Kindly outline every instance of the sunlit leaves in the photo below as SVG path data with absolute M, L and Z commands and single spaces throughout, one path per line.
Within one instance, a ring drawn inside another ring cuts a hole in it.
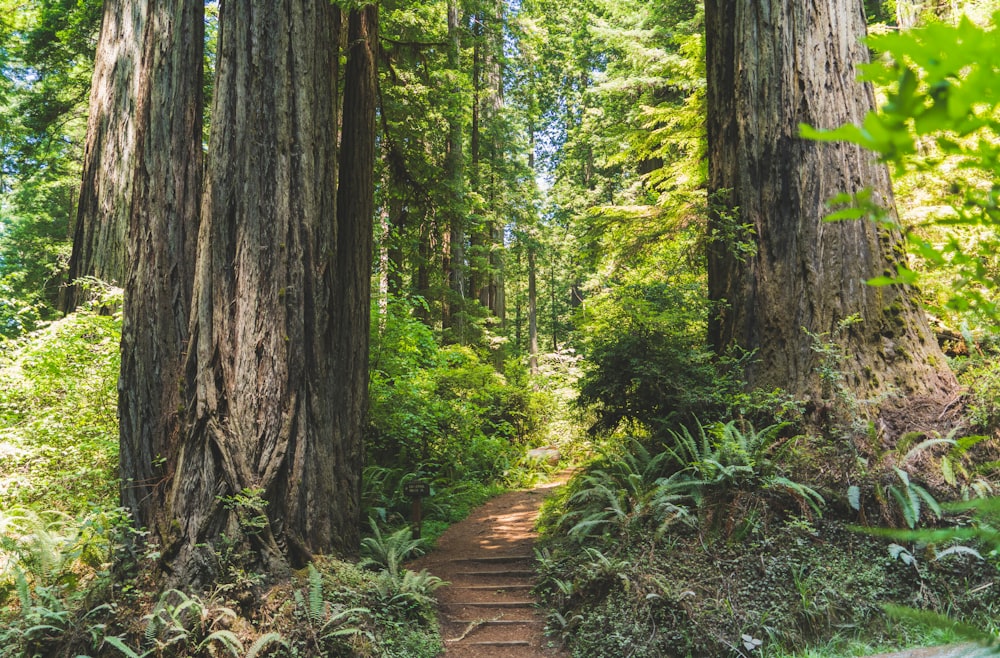
M 996 292 L 1000 287 L 1000 233 L 999 185 L 1000 171 L 1000 28 L 980 26 L 964 16 L 956 25 L 933 21 L 921 29 L 875 35 L 869 45 L 885 55 L 863 68 L 863 78 L 886 87 L 886 100 L 879 110 L 868 114 L 860 125 L 846 125 L 826 131 L 802 126 L 802 137 L 823 141 L 849 141 L 870 149 L 895 167 L 896 174 L 915 178 L 913 192 L 923 193 L 923 203 L 941 206 L 920 214 L 920 223 L 905 231 L 910 251 L 927 269 L 947 272 L 948 284 L 942 304 L 955 312 L 980 314 L 995 323 L 1000 320 Z M 908 266 L 870 281 L 875 284 L 914 283 L 918 277 Z M 874 214 L 861 202 L 837 211 L 838 219 L 851 219 Z M 935 194 L 925 192 L 928 180 L 936 186 Z

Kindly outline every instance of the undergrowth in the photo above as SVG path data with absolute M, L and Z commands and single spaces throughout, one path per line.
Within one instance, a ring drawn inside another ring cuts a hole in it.
M 472 347 L 439 347 L 427 328 L 403 311 L 380 329 L 374 321 L 372 404 L 368 462 L 364 475 L 364 506 L 371 524 L 359 565 L 322 558 L 290 580 L 268 581 L 264 576 L 233 567 L 215 587 L 207 591 L 159 590 L 150 578 L 157 555 L 136 553 L 142 534 L 116 506 L 118 437 L 116 409 L 120 319 L 114 291 L 81 310 L 0 348 L 0 658 L 195 656 L 277 657 L 364 656 L 415 658 L 437 656 L 442 647 L 434 615 L 433 592 L 444 583 L 430 573 L 410 571 L 403 566 L 447 527 L 505 488 L 529 483 L 552 468 L 525 459 L 524 450 L 545 441 L 541 411 L 550 392 L 533 390 L 524 367 L 512 362 L 502 375 Z M 414 539 L 408 528 L 411 503 L 404 486 L 415 478 L 427 481 L 432 494 L 424 500 L 424 539 Z M 234 559 L 225 545 L 215 548 L 221 564 Z
M 102 314 L 101 310 L 116 306 L 111 293 L 90 306 L 25 337 L 0 343 L 0 507 L 19 505 L 42 505 L 49 509 L 79 514 L 97 507 L 112 508 L 117 497 L 118 426 L 117 421 L 117 382 L 119 366 L 120 313 Z
M 935 439 L 909 446 L 884 473 L 873 465 L 867 477 L 887 483 L 874 507 L 897 507 L 892 514 L 869 513 L 871 520 L 896 519 L 901 525 L 939 523 L 934 510 L 961 529 L 945 529 L 941 535 L 915 534 L 889 538 L 865 531 L 865 508 L 846 488 L 817 484 L 813 473 L 797 468 L 812 445 L 781 424 L 759 430 L 736 421 L 677 429 L 660 441 L 629 439 L 601 455 L 544 507 L 538 592 L 552 610 L 548 627 L 566 641 L 575 656 L 778 656 L 820 645 L 904 646 L 934 641 L 955 624 L 936 617 L 938 624 L 921 615 L 944 612 L 973 626 L 992 632 L 998 610 L 990 591 L 1000 576 L 995 517 L 941 506 L 904 468 L 923 451 L 952 449 L 959 441 Z M 927 509 L 915 519 L 914 500 Z M 924 612 L 910 615 L 898 611 L 907 606 Z

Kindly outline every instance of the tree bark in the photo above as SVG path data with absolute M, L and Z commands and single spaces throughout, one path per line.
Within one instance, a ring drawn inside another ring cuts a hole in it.
M 337 320 L 335 336 L 334 421 L 335 436 L 339 437 L 335 475 L 346 491 L 337 500 L 335 529 L 337 533 L 335 546 L 339 552 L 355 553 L 360 543 L 362 433 L 368 404 L 371 275 L 373 243 L 374 188 L 377 82 L 378 14 L 377 4 L 370 4 L 349 14 L 347 64 L 346 69 L 337 212 L 337 279 L 334 284 L 331 311 Z
M 528 247 L 528 329 L 529 351 L 529 365 L 531 374 L 538 374 L 538 346 L 537 307 L 537 274 L 536 255 L 534 247 Z
M 125 274 L 125 233 L 131 206 L 135 148 L 136 104 L 143 51 L 142 41 L 148 17 L 148 0 L 106 0 L 96 53 L 90 100 L 81 189 L 67 275 L 67 284 L 59 304 L 64 312 L 72 311 L 82 299 L 75 281 L 90 276 L 115 284 L 123 284 Z
M 738 347 L 756 354 L 746 374 L 750 387 L 779 388 L 816 401 L 825 395 L 818 369 L 823 363 L 810 334 L 837 344 L 844 357 L 836 366 L 843 375 L 843 385 L 861 400 L 885 396 L 942 396 L 954 390 L 956 384 L 935 341 L 912 287 L 870 287 L 866 279 L 895 271 L 903 253 L 899 231 L 868 221 L 824 223 L 828 201 L 837 194 L 872 189 L 874 200 L 894 213 L 888 169 L 856 145 L 814 143 L 797 137 L 800 122 L 824 128 L 861 121 L 874 102 L 870 86 L 857 86 L 854 65 L 866 61 L 864 10 L 860 0 L 837 0 L 831 3 L 743 2 L 709 0 L 706 6 L 708 78 L 710 192 L 715 205 L 710 219 L 709 292 L 722 306 L 708 333 L 719 353 Z M 839 331 L 838 327 L 854 316 L 861 320 Z
M 355 390 L 367 375 L 368 268 L 356 270 L 371 259 L 370 233 L 338 214 L 336 142 L 340 11 L 331 3 L 312 0 L 228 0 L 221 8 L 217 73 L 193 297 L 188 368 L 191 402 L 188 432 L 171 452 L 177 463 L 167 474 L 165 496 L 152 522 L 163 545 L 162 560 L 174 580 L 192 585 L 212 581 L 219 566 L 212 550 L 223 534 L 247 550 L 254 565 L 271 573 L 302 564 L 316 553 L 354 553 L 359 542 L 360 428 L 364 391 Z M 344 172 L 339 193 L 350 197 L 371 192 L 351 187 L 371 172 Z M 358 68 L 357 57 L 371 58 L 370 47 L 355 33 L 347 68 Z M 358 126 L 345 116 L 344 153 L 354 150 L 346 135 Z M 348 106 L 361 85 L 347 82 Z M 355 135 L 360 143 L 372 136 Z
M 121 499 L 141 525 L 148 525 L 155 517 L 164 495 L 160 482 L 173 465 L 171 448 L 179 443 L 183 428 L 185 396 L 184 355 L 186 348 L 202 181 L 202 92 L 204 4 L 201 0 L 152 0 L 141 38 L 143 44 L 135 114 L 135 148 L 131 203 L 118 210 L 128 212 L 126 271 L 122 334 L 122 363 L 119 388 Z
M 448 238 L 445 244 L 443 264 L 450 293 L 443 306 L 444 328 L 452 331 L 451 339 L 461 343 L 465 341 L 464 310 L 466 291 L 465 241 L 464 190 L 464 175 L 463 128 L 461 104 L 455 100 L 448 112 L 448 124 L 449 128 L 444 176 L 448 190 L 448 203 L 444 213 L 448 220 Z M 461 38 L 459 20 L 459 0 L 448 0 L 447 7 L 448 33 L 448 67 L 456 82 L 453 92 L 456 96 L 460 94 L 457 78 L 461 75 Z

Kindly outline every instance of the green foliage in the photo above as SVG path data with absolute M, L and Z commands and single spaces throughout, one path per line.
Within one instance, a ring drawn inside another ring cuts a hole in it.
M 0 658 L 17 658 L 39 654 L 51 655 L 57 648 L 75 642 L 84 643 L 95 650 L 105 636 L 106 618 L 115 613 L 115 603 L 92 603 L 91 599 L 105 591 L 110 585 L 110 569 L 118 554 L 127 523 L 120 512 L 94 512 L 79 520 L 57 511 L 36 512 L 23 508 L 12 508 L 0 513 Z
M 969 389 L 969 396 L 967 408 L 970 418 L 978 427 L 985 429 L 1000 427 L 1000 362 L 990 353 L 985 354 L 975 354 L 958 363 L 956 370 L 961 383 Z
M 980 26 L 964 17 L 955 25 L 932 21 L 921 29 L 889 33 L 870 38 L 871 47 L 886 54 L 864 69 L 864 78 L 888 88 L 887 100 L 877 112 L 868 113 L 861 125 L 846 125 L 833 130 L 817 131 L 804 126 L 801 133 L 810 138 L 831 141 L 849 141 L 871 149 L 896 167 L 897 173 L 914 171 L 925 174 L 932 172 L 947 179 L 935 204 L 946 209 L 924 214 L 915 230 L 905 231 L 911 250 L 929 270 L 945 271 L 948 281 L 944 303 L 952 311 L 973 312 L 995 323 L 1000 315 L 995 295 L 1000 279 L 996 258 L 998 251 L 996 182 L 1000 168 L 1000 136 L 997 107 L 1000 97 L 1000 29 Z M 886 272 L 874 283 L 913 282 L 915 274 L 903 266 L 896 272 Z M 880 221 L 894 222 L 893 218 L 880 213 Z
M 370 519 L 372 534 L 362 540 L 362 559 L 358 565 L 364 567 L 375 567 L 386 571 L 393 577 L 399 576 L 402 563 L 411 558 L 418 556 L 424 552 L 424 541 L 420 539 L 414 539 L 410 528 L 405 526 L 385 535 L 374 518 Z
M 749 425 L 742 427 L 735 420 L 727 423 L 716 423 L 707 429 L 699 423 L 696 438 L 686 427 L 671 433 L 672 443 L 665 448 L 686 478 L 683 485 L 700 506 L 713 498 L 734 502 L 741 494 L 779 494 L 789 496 L 796 501 L 802 513 L 812 512 L 821 516 L 821 508 L 825 503 L 823 497 L 811 486 L 792 480 L 783 459 L 796 442 L 781 434 L 787 425 L 775 424 L 758 431 Z
M 920 520 L 923 502 L 937 517 L 941 516 L 941 509 L 935 498 L 922 486 L 912 481 L 908 473 L 904 470 L 897 467 L 892 467 L 899 479 L 900 483 L 888 486 L 888 491 L 898 504 L 905 522 L 909 528 L 914 528 Z
M 0 62 L 4 83 L 0 88 L 0 293 L 0 335 L 15 336 L 37 327 L 40 321 L 54 319 L 61 275 L 69 253 L 68 239 L 78 191 L 94 50 L 103 6 L 98 0 L 42 0 L 32 3 L 5 3 L 0 6 L 4 24 L 0 31 Z
M 962 562 L 984 563 L 1000 568 L 1000 498 L 980 498 L 975 500 L 942 504 L 938 509 L 939 514 L 947 514 L 954 523 L 951 527 L 914 529 L 912 524 L 909 530 L 877 529 L 864 529 L 867 533 L 907 542 L 914 550 L 894 543 L 889 546 L 893 557 L 913 566 L 922 582 L 926 576 L 926 569 L 921 569 L 914 554 L 919 550 L 931 556 L 931 564 Z M 896 603 L 884 606 L 890 615 L 900 619 L 914 621 L 932 628 L 947 630 L 953 633 L 961 640 L 976 642 L 986 648 L 979 655 L 1000 655 L 1000 637 L 994 623 L 992 630 L 954 618 L 944 611 L 926 610 Z
M 653 529 L 658 536 L 676 522 L 686 520 L 690 514 L 685 506 L 687 498 L 674 487 L 667 467 L 670 456 L 667 452 L 653 453 L 638 441 L 632 440 L 620 454 L 609 454 L 593 463 L 582 473 L 575 478 L 569 489 L 570 493 L 564 504 L 565 513 L 556 520 L 554 530 L 561 530 L 571 537 L 582 541 L 592 536 L 616 537 Z
M 566 498 L 558 503 L 559 513 L 550 519 L 551 533 L 579 542 L 595 544 L 612 553 L 641 539 L 658 542 L 677 530 L 677 523 L 722 532 L 726 537 L 737 538 L 753 531 L 763 519 L 791 509 L 805 516 L 820 516 L 825 500 L 814 488 L 793 479 L 784 463 L 784 453 L 795 443 L 782 435 L 783 425 L 774 425 L 757 432 L 749 425 L 743 429 L 734 421 L 705 427 L 698 423 L 694 434 L 686 428 L 670 432 L 670 439 L 653 449 L 634 439 L 615 451 L 604 454 L 571 480 Z
M 638 282 L 619 286 L 592 300 L 588 308 L 585 327 L 585 351 L 587 367 L 580 383 L 580 403 L 594 405 L 597 416 L 595 431 L 612 431 L 622 424 L 637 424 L 654 430 L 677 423 L 690 422 L 696 416 L 713 415 L 722 411 L 731 382 L 720 378 L 711 353 L 703 344 L 703 329 L 708 310 L 698 283 L 679 286 L 667 280 Z
M 94 505 L 109 508 L 117 498 L 117 376 L 119 365 L 120 315 L 100 315 L 96 302 L 94 307 L 71 315 L 23 338 L 0 345 L 0 494 L 4 506 L 42 502 L 48 507 L 75 513 L 85 512 Z
M 505 375 L 499 373 L 468 346 L 438 346 L 430 328 L 412 316 L 406 303 L 392 301 L 384 315 L 375 314 L 371 347 L 370 422 L 367 434 L 368 463 L 373 466 L 419 473 L 431 480 L 441 479 L 445 487 L 461 482 L 485 483 L 504 478 L 509 472 L 523 447 L 538 429 L 537 411 L 523 371 L 509 364 Z
M 687 524 L 675 524 L 668 536 L 654 539 L 651 533 L 635 533 L 616 545 L 589 544 L 583 551 L 575 541 L 549 535 L 540 554 L 541 575 L 537 591 L 557 612 L 550 617 L 550 628 L 563 634 L 575 656 L 633 655 L 638 656 L 686 655 L 720 656 L 739 655 L 746 641 L 760 640 L 762 655 L 783 655 L 819 643 L 855 638 L 874 643 L 927 641 L 932 633 L 909 624 L 886 624 L 883 604 L 916 604 L 928 610 L 951 611 L 967 620 L 987 618 L 996 612 L 990 593 L 976 589 L 993 581 L 998 571 L 963 554 L 952 554 L 924 565 L 918 576 L 911 566 L 891 556 L 884 539 L 855 534 L 833 519 L 787 515 L 782 522 L 771 516 L 735 541 L 714 541 Z
M 746 362 L 754 355 L 735 353 L 720 358 L 704 343 L 708 319 L 713 310 L 707 299 L 704 276 L 689 255 L 698 252 L 700 239 L 693 230 L 654 250 L 655 260 L 618 278 L 614 284 L 590 299 L 580 320 L 585 368 L 580 384 L 579 402 L 592 406 L 597 419 L 591 431 L 604 433 L 621 427 L 637 429 L 662 438 L 667 429 L 682 424 L 694 427 L 696 418 L 711 420 L 739 416 L 756 423 L 792 419 L 799 415 L 797 404 L 781 391 L 747 390 L 740 377 Z

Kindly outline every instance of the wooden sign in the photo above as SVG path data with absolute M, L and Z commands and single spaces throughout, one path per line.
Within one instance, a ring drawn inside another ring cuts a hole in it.
M 430 489 L 429 484 L 425 481 L 414 480 L 404 483 L 403 490 L 408 497 L 415 498 L 425 497 L 430 495 Z

